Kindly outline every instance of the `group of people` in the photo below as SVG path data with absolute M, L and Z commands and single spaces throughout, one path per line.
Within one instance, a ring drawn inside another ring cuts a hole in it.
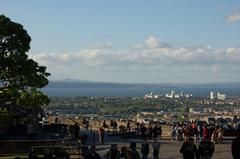
M 184 154 L 183 155 L 183 159 L 211 159 L 213 155 L 215 149 L 214 144 L 210 139 L 211 138 L 207 137 L 205 138 L 207 139 L 200 141 L 198 148 L 197 147 L 194 142 L 194 138 L 190 137 L 183 143 L 183 144 L 181 148 L 180 149 L 180 153 Z
M 117 121 L 113 120 L 110 120 L 110 124 L 108 125 L 105 120 L 104 120 L 102 124 L 102 128 L 104 129 L 108 129 L 108 132 L 111 128 L 113 131 L 113 132 L 117 132 L 118 130 L 118 126 Z
M 155 124 L 154 126 L 151 124 L 147 125 L 149 126 L 147 128 L 146 125 L 144 123 L 140 123 L 142 124 L 137 125 L 136 132 L 140 132 L 138 131 L 140 130 L 141 137 L 144 139 L 146 138 L 153 139 L 151 138 L 156 139 L 159 137 L 160 139 L 162 134 L 162 129 L 160 125 L 159 124 Z
M 175 139 L 178 141 L 182 141 L 185 137 L 185 142 L 190 136 L 194 137 L 195 142 L 206 140 L 207 135 L 208 137 L 210 136 L 213 142 L 216 143 L 222 143 L 223 137 L 223 131 L 222 127 L 217 125 L 213 126 L 209 126 L 205 125 L 197 124 L 194 122 L 190 123 L 180 124 L 174 124 L 171 129 L 171 140 Z
M 141 147 L 141 158 L 139 153 L 137 150 L 137 145 L 135 142 L 131 142 L 129 146 L 130 147 L 122 146 L 119 151 L 117 144 L 112 144 L 109 151 L 107 151 L 105 155 L 102 157 L 105 159 L 138 159 L 142 158 L 143 159 L 147 159 L 150 152 L 149 149 L 149 144 L 145 139 Z M 96 147 L 95 145 L 91 145 L 88 150 L 87 150 L 85 155 L 85 159 L 100 159 L 100 155 L 96 152 Z M 158 159 L 159 157 L 160 144 L 155 140 L 152 144 L 152 149 L 153 157 L 154 159 Z
M 211 159 L 213 155 L 215 149 L 214 144 L 215 143 L 211 141 L 211 136 L 208 134 L 204 140 L 200 141 L 198 148 L 197 147 L 194 143 L 194 138 L 190 137 L 187 141 L 184 142 L 180 150 L 180 151 L 183 155 L 183 159 Z M 232 155 L 233 159 L 240 159 L 240 150 L 239 152 L 240 145 L 240 126 L 237 130 L 237 137 L 233 140 L 231 148 Z M 216 131 L 217 127 L 213 130 Z

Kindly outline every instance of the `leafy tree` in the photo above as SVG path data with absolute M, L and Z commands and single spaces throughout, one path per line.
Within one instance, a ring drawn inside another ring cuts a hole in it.
M 21 24 L 16 23 L 11 21 L 10 19 L 3 15 L 0 15 L 0 104 L 1 114 L 5 113 L 4 117 L 14 114 L 14 116 L 19 118 L 23 120 L 31 116 L 36 116 L 41 110 L 42 105 L 48 104 L 49 100 L 47 96 L 39 90 L 48 84 L 48 80 L 47 78 L 50 74 L 46 72 L 46 67 L 37 65 L 38 63 L 27 57 L 29 56 L 25 53 L 29 51 L 31 38 Z

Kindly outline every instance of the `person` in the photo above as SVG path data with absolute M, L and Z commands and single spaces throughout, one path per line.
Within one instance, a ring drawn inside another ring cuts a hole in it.
M 198 132 L 199 137 L 198 137 L 201 143 L 202 140 L 203 134 L 203 129 L 202 125 L 198 125 L 198 127 L 197 127 L 199 134 Z
M 140 156 L 136 149 L 136 143 L 135 142 L 131 142 L 129 148 L 130 146 L 130 150 L 132 154 L 133 158 L 131 159 L 140 159 Z
M 117 129 L 118 125 L 116 121 L 114 121 L 113 124 L 113 128 L 116 133 L 117 133 Z
M 174 139 L 176 135 L 176 129 L 177 125 L 173 124 L 171 128 L 171 140 L 175 140 Z
M 59 120 L 57 116 L 54 121 L 55 123 L 59 123 Z
M 80 131 L 80 128 L 76 122 L 74 125 L 74 136 L 76 141 L 78 141 L 79 137 L 80 133 L 79 135 Z
M 153 129 L 153 135 L 154 139 L 157 139 L 158 135 L 158 128 L 156 124 Z
M 148 131 L 148 135 L 149 139 L 152 139 L 153 129 L 151 124 L 149 124 Z
M 179 126 L 176 131 L 176 140 L 178 141 L 182 141 L 183 139 L 183 130 L 182 126 Z
M 32 149 L 28 157 L 30 159 L 38 159 L 38 156 L 34 149 Z
M 212 135 L 212 139 L 215 145 L 216 144 L 218 143 L 218 132 L 217 132 L 219 127 L 217 126 L 216 126 L 213 131 Z
M 160 144 L 156 142 L 158 141 L 155 139 L 154 140 L 154 141 L 152 145 L 153 151 L 153 159 L 158 159 L 159 157 Z
M 147 159 L 149 152 L 149 145 L 146 140 L 145 138 L 141 148 L 142 158 L 143 159 Z
M 127 129 L 129 133 L 131 130 L 130 121 L 128 119 L 127 125 Z
M 128 154 L 126 146 L 122 146 L 124 147 L 121 147 L 121 151 L 119 159 L 128 159 Z
M 195 144 L 194 143 L 194 138 L 190 137 L 189 139 L 188 137 L 188 140 L 184 142 L 180 150 L 180 154 L 181 152 L 183 155 L 183 159 L 195 159 L 196 156 L 197 158 L 197 148 Z
M 86 123 L 86 118 L 83 118 L 83 125 L 87 124 Z
M 104 129 L 105 128 L 101 127 L 99 129 L 99 138 L 100 144 L 104 144 L 104 138 L 105 134 Z
M 54 158 L 60 158 L 65 159 L 69 159 L 69 154 L 63 149 L 59 149 L 59 150 L 54 152 Z
M 91 145 L 89 149 L 89 151 L 86 156 L 85 159 L 100 159 L 100 157 L 98 153 L 96 151 L 96 146 L 95 145 Z
M 161 125 L 158 125 L 158 133 L 161 140 L 162 133 L 162 129 Z
M 206 140 L 200 142 L 197 153 L 198 159 L 211 159 L 215 149 L 214 144 L 214 143 L 210 141 L 210 136 L 208 136 L 207 135 Z
M 140 129 L 142 138 L 145 139 L 146 135 L 145 136 L 146 128 L 144 125 L 145 124 L 141 124 Z
M 208 129 L 206 125 L 205 125 L 203 129 L 203 140 L 205 140 L 208 134 Z
M 233 140 L 231 149 L 232 153 L 233 159 L 240 159 L 240 153 L 239 149 L 240 145 L 240 126 L 238 126 L 237 131 L 237 137 Z
M 104 119 L 102 126 L 105 130 L 107 127 L 108 127 L 105 120 Z
M 44 154 L 43 158 L 46 159 L 52 159 L 53 157 L 53 156 L 50 150 L 48 149 L 46 149 L 44 153 Z
M 110 150 L 106 153 L 105 158 L 106 159 L 120 159 L 120 152 L 119 152 L 117 144 L 112 144 Z

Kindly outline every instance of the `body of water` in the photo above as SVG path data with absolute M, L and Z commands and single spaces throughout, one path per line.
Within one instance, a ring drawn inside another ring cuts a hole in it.
M 222 92 L 226 94 L 229 97 L 240 97 L 240 88 L 219 88 L 221 89 L 213 88 L 162 88 L 155 88 L 157 89 L 151 88 L 45 88 L 41 90 L 46 94 L 50 96 L 83 96 L 104 97 L 110 96 L 125 97 L 134 97 L 139 96 L 137 97 L 142 97 L 147 93 L 154 92 L 165 96 L 165 94 L 170 92 L 173 90 L 178 93 L 183 92 L 190 94 L 191 93 L 195 97 L 209 97 L 210 91 L 218 92 Z

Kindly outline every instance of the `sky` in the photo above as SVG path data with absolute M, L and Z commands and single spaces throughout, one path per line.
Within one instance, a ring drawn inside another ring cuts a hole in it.
M 74 79 L 108 82 L 133 83 L 205 83 L 228 82 L 240 82 L 240 0 L 203 0 L 199 1 L 195 0 L 120 0 L 89 0 L 85 1 L 81 0 L 43 0 L 39 1 L 29 0 L 0 0 L 0 13 L 23 25 L 32 39 L 31 44 L 31 49 L 27 54 L 41 65 L 47 66 L 47 71 L 51 73 L 50 80 Z

